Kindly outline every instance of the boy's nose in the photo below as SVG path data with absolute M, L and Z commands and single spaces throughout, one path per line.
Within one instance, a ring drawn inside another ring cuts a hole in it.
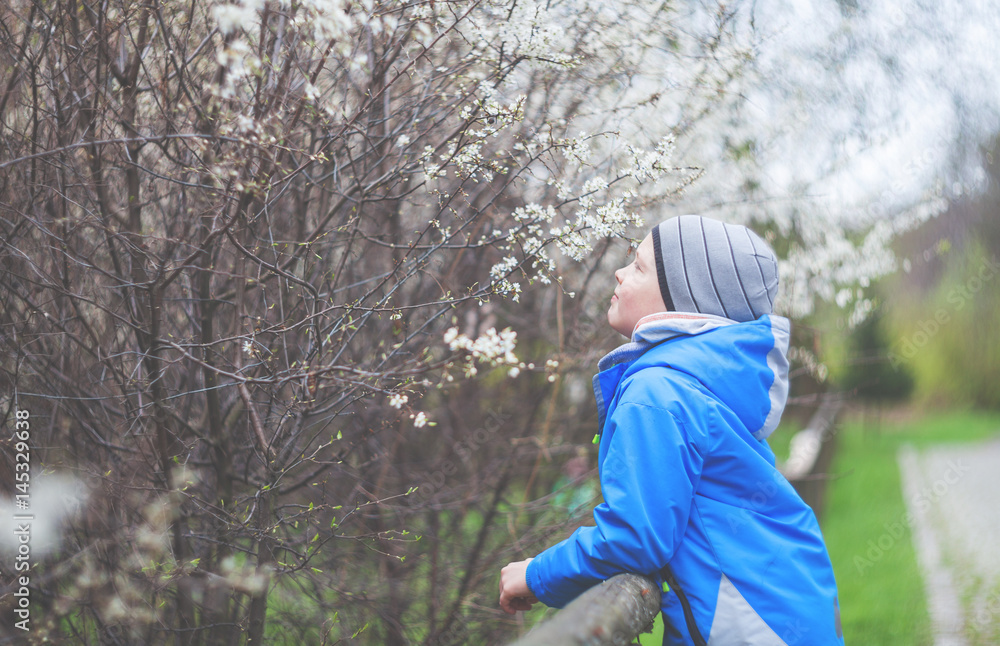
M 622 279 L 620 275 L 624 268 L 620 268 L 614 272 L 615 277 L 617 282 L 620 284 L 622 283 Z

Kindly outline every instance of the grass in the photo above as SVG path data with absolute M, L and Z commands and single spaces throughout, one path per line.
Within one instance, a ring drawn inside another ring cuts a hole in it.
M 918 448 L 938 444 L 983 440 L 995 434 L 1000 427 L 1000 414 L 958 411 L 933 414 L 917 419 L 906 418 L 887 421 L 870 415 L 849 417 L 839 426 L 837 451 L 832 471 L 838 477 L 831 482 L 822 527 L 837 579 L 845 642 L 912 646 L 931 645 L 932 638 L 923 585 L 908 527 L 904 521 L 906 510 L 901 491 L 896 455 L 903 443 L 910 443 Z
M 901 521 L 906 512 L 901 492 L 896 453 L 901 436 L 890 437 L 866 433 L 863 425 L 855 422 L 843 425 L 838 438 L 839 446 L 832 472 L 843 476 L 831 483 L 828 493 L 828 505 L 822 524 L 825 538 L 837 579 L 842 621 L 846 643 L 896 644 L 914 646 L 932 644 L 930 624 L 922 582 L 908 528 Z

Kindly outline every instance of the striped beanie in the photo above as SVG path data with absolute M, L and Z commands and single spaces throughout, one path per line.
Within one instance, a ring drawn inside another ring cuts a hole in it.
M 740 322 L 749 321 L 771 313 L 778 286 L 778 270 L 776 257 L 768 245 L 746 226 L 724 223 L 697 215 L 684 215 L 666 220 L 652 228 L 652 236 L 659 286 L 664 301 L 669 311 L 695 312 L 721 316 Z

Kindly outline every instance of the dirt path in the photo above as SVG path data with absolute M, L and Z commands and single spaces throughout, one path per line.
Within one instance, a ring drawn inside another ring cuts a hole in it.
M 905 502 L 910 513 L 914 544 L 923 573 L 929 608 L 935 636 L 935 646 L 976 646 L 1000 643 L 1000 437 L 985 443 L 970 445 L 936 447 L 919 451 L 908 446 L 900 451 L 899 460 Z

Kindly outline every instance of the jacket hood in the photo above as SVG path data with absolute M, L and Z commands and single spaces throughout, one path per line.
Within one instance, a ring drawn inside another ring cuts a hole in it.
M 788 392 L 788 366 L 787 353 L 790 335 L 790 323 L 785 317 L 766 315 L 752 321 L 738 322 L 723 317 L 693 313 L 665 312 L 644 317 L 636 324 L 631 341 L 612 351 L 599 362 L 599 372 L 594 378 L 594 388 L 599 410 L 600 427 L 603 431 L 607 407 L 622 380 L 644 368 L 654 366 L 666 367 L 688 374 L 736 414 L 757 440 L 766 439 L 777 426 L 786 403 Z

